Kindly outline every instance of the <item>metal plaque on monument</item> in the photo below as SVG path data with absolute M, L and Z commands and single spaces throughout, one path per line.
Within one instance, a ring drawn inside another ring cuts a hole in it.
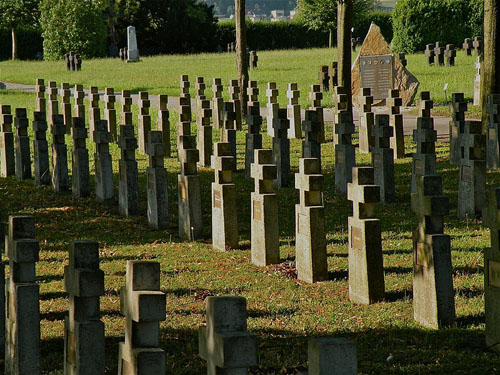
M 372 94 L 375 100 L 383 100 L 387 99 L 389 90 L 394 88 L 394 55 L 374 55 L 372 56 L 360 56 L 361 87 L 367 88 L 371 88 Z

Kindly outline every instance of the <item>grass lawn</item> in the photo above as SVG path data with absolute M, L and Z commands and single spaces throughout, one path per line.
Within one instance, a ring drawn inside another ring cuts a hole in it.
M 177 175 L 179 168 L 175 153 L 165 162 L 168 173 L 169 205 L 172 228 L 163 232 L 149 229 L 145 215 L 146 157 L 138 153 L 141 209 L 142 215 L 128 219 L 119 216 L 117 205 L 108 206 L 97 204 L 94 199 L 72 199 L 70 194 L 56 194 L 50 188 L 34 187 L 31 181 L 18 182 L 13 178 L 0 178 L 0 204 L 4 214 L 32 213 L 36 218 L 37 236 L 41 246 L 40 261 L 37 265 L 37 281 L 40 285 L 41 299 L 42 365 L 44 374 L 62 374 L 64 317 L 69 305 L 63 284 L 63 268 L 67 261 L 71 241 L 81 239 L 96 240 L 100 245 L 101 267 L 105 272 L 105 295 L 101 299 L 102 318 L 106 326 L 106 356 L 107 374 L 116 374 L 118 343 L 124 335 L 124 319 L 119 312 L 119 288 L 125 284 L 125 264 L 128 259 L 150 259 L 161 263 L 161 288 L 167 295 L 167 320 L 161 323 L 161 344 L 167 354 L 167 374 L 197 375 L 205 373 L 204 363 L 198 356 L 197 329 L 204 321 L 204 297 L 212 295 L 239 295 L 248 299 L 249 330 L 257 336 L 260 369 L 253 369 L 254 374 L 291 374 L 307 366 L 307 336 L 328 335 L 346 337 L 357 342 L 359 374 L 495 374 L 500 368 L 498 356 L 485 350 L 484 324 L 483 249 L 489 245 L 489 231 L 473 220 L 464 221 L 456 219 L 458 168 L 448 164 L 448 143 L 437 143 L 439 171 L 452 208 L 444 231 L 451 236 L 454 286 L 456 291 L 457 323 L 453 328 L 436 331 L 423 329 L 413 321 L 412 300 L 412 232 L 417 225 L 410 204 L 411 157 L 396 161 L 397 200 L 392 204 L 378 205 L 377 214 L 382 221 L 385 276 L 387 297 L 384 302 L 369 306 L 354 305 L 348 299 L 347 264 L 347 217 L 351 212 L 350 202 L 334 193 L 332 129 L 327 127 L 328 140 L 322 149 L 326 187 L 325 202 L 329 281 L 306 286 L 296 280 L 294 265 L 294 205 L 298 196 L 292 187 L 279 190 L 281 255 L 283 263 L 263 269 L 250 264 L 250 193 L 254 186 L 243 178 L 244 132 L 238 132 L 239 171 L 235 176 L 238 193 L 239 230 L 241 249 L 223 253 L 211 249 L 210 183 L 214 180 L 211 169 L 200 168 L 205 241 L 181 242 L 177 235 Z M 86 62 L 88 71 L 93 64 L 107 66 L 108 72 L 114 72 L 107 82 L 103 70 L 85 84 L 116 85 L 114 77 L 121 76 L 121 83 L 155 92 L 164 90 L 160 78 L 151 86 L 120 70 L 138 70 L 156 60 L 183 59 L 179 57 L 146 58 L 143 64 L 127 65 L 109 60 Z M 13 80 L 17 77 L 32 81 L 31 75 L 70 80 L 74 83 L 86 73 L 71 75 L 63 71 L 61 63 L 2 63 L 4 79 Z M 35 101 L 34 94 L 2 92 L 0 98 L 2 104 L 27 107 L 31 117 Z M 293 139 L 291 159 L 293 173 L 297 171 L 301 143 Z M 61 66 L 60 72 L 24 71 L 23 75 L 14 73 L 14 65 L 20 71 L 31 65 L 35 69 Z M 117 189 L 119 149 L 112 144 L 111 150 L 114 159 L 115 187 Z M 277 61 L 275 75 L 282 78 L 281 82 L 304 77 L 279 71 Z M 199 63 L 201 73 L 212 76 L 224 74 Z M 488 174 L 489 185 L 498 185 L 500 178 L 497 172 Z M 369 157 L 357 154 L 358 165 L 368 165 Z M 266 56 L 285 56 L 286 52 L 263 54 L 262 66 L 266 66 Z M 406 152 L 413 152 L 415 147 L 408 137 Z M 264 147 L 271 147 L 270 138 L 264 135 Z M 219 55 L 228 64 L 231 59 L 228 55 Z M 92 164 L 94 147 L 89 143 Z M 314 54 L 327 54 L 325 50 L 315 50 Z M 170 74 L 166 62 L 164 78 Z M 176 114 L 171 112 L 171 122 L 175 123 Z M 467 60 L 460 53 L 459 64 Z M 263 70 L 256 74 L 271 75 Z M 73 148 L 68 138 L 69 152 Z M 410 56 L 416 60 L 424 56 Z M 458 77 L 456 83 L 466 81 Z
M 222 77 L 225 88 L 225 97 L 229 96 L 227 88 L 230 79 L 237 78 L 235 54 L 221 53 L 215 54 L 181 55 L 144 57 L 140 63 L 127 64 L 118 59 L 103 59 L 87 60 L 83 62 L 83 70 L 79 72 L 67 72 L 63 61 L 51 62 L 25 61 L 19 62 L 5 61 L 0 63 L 0 80 L 34 85 L 36 78 L 44 78 L 48 81 L 53 80 L 59 83 L 82 84 L 86 87 L 97 86 L 102 90 L 106 87 L 112 87 L 116 90 L 129 89 L 133 92 L 148 91 L 152 94 L 167 94 L 173 96 L 179 96 L 179 80 L 182 73 L 190 76 L 192 94 L 194 94 L 195 77 L 203 76 L 207 85 L 207 96 L 212 97 L 211 87 L 213 78 Z M 326 65 L 336 59 L 336 49 L 322 49 L 265 51 L 259 52 L 259 69 L 250 72 L 250 79 L 257 80 L 260 88 L 260 102 L 266 103 L 265 90 L 269 81 L 276 81 L 280 92 L 279 101 L 282 106 L 287 104 L 286 92 L 288 83 L 297 82 L 301 91 L 301 104 L 306 105 L 311 84 L 318 84 L 319 65 Z M 472 101 L 475 70 L 474 66 L 475 58 L 458 51 L 455 67 L 427 66 L 424 54 L 414 54 L 407 56 L 408 68 L 421 82 L 420 90 L 431 91 L 433 100 L 438 104 L 445 104 L 444 84 L 448 83 L 448 101 L 452 92 L 464 92 L 467 100 Z M 332 106 L 331 95 L 325 94 L 324 106 Z

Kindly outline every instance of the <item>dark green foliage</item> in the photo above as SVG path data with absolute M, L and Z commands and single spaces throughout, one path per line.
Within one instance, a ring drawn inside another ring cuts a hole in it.
M 439 41 L 447 44 L 452 43 L 457 46 L 461 46 L 465 38 L 470 38 L 482 34 L 482 0 L 399 0 L 393 12 L 393 23 L 394 33 L 393 46 L 396 51 L 409 53 L 426 49 L 425 45 Z
M 215 50 L 214 36 L 216 32 L 216 20 L 213 14 L 213 7 L 195 0 L 124 0 L 119 3 L 119 12 L 127 16 L 118 20 L 117 25 L 118 42 L 120 47 L 127 45 L 126 27 L 132 25 L 136 27 L 138 42 L 138 47 L 141 55 L 146 55 L 178 53 L 189 53 L 209 51 Z
M 361 42 L 363 41 L 367 33 L 372 22 L 379 26 L 384 37 L 389 44 L 393 38 L 393 34 L 392 17 L 390 12 L 382 11 L 373 11 L 358 20 L 355 24 L 353 33 L 353 37 L 357 37 L 361 38 Z
M 252 12 L 256 14 L 264 14 L 269 15 L 271 11 L 277 9 L 284 10 L 286 15 L 287 14 L 296 7 L 296 0 L 246 0 L 245 2 L 246 10 Z M 215 14 L 220 15 L 229 15 L 234 14 L 234 0 L 203 0 L 210 5 L 214 5 L 214 10 Z
M 43 41 L 40 30 L 31 28 L 29 29 L 19 28 L 17 36 L 18 38 L 18 58 L 24 60 L 31 60 L 35 59 L 37 54 L 43 52 Z M 11 58 L 12 41 L 10 29 L 0 29 L 0 61 L 7 60 Z
M 67 53 L 72 51 L 80 55 L 85 58 L 100 57 L 105 56 L 107 31 L 105 21 L 97 0 L 42 0 L 40 4 L 40 8 L 42 15 L 40 21 L 42 29 L 42 35 L 44 39 L 44 59 L 60 59 Z

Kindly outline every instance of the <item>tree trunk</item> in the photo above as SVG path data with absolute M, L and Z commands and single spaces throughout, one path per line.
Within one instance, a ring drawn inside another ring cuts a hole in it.
M 237 50 L 236 53 L 237 57 L 238 77 L 240 89 L 240 96 L 242 112 L 243 117 L 247 115 L 247 90 L 249 78 L 248 67 L 248 58 L 246 40 L 245 6 L 245 0 L 235 0 L 235 15 L 236 37 Z
M 333 48 L 333 31 L 331 28 L 329 31 L 329 48 Z
M 353 21 L 353 0 L 338 0 L 337 3 L 338 7 L 337 30 L 338 67 L 338 84 L 346 89 L 348 100 L 348 109 L 352 111 L 351 65 L 352 61 L 351 42 L 351 37 Z
M 12 60 L 17 60 L 18 56 L 17 39 L 17 30 L 15 26 L 12 26 L 11 28 L 12 40 Z
M 488 117 L 486 109 L 488 95 L 493 94 L 500 94 L 500 79 L 498 70 L 500 45 L 500 40 L 497 36 L 499 31 L 498 22 L 500 10 L 500 4 L 495 0 L 484 0 L 484 22 L 483 45 L 483 60 L 481 66 L 481 98 L 482 108 L 483 130 L 486 131 Z

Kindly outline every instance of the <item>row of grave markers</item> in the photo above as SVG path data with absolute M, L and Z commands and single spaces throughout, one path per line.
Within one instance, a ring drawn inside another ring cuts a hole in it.
M 434 44 L 427 44 L 424 52 L 428 65 L 451 66 L 455 66 L 456 50 L 454 44 L 448 44 L 447 43 L 445 47 L 442 42 L 437 42 Z M 475 56 L 479 57 L 482 53 L 482 37 L 476 37 L 472 40 L 466 37 L 462 46 L 462 47 L 468 57 L 472 55 L 472 50 L 474 50 Z

